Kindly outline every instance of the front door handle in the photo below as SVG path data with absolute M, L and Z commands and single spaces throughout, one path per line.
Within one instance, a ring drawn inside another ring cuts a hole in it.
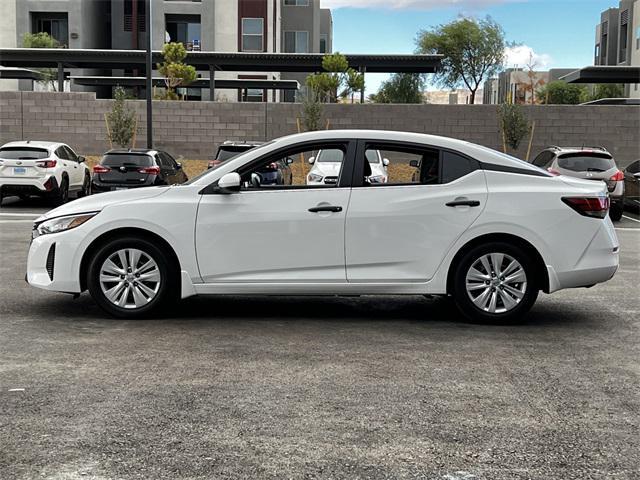
M 325 212 L 332 212 L 334 213 L 341 212 L 343 207 L 339 206 L 323 205 L 325 206 L 320 206 L 309 208 L 308 211 L 312 213 Z
M 444 204 L 448 207 L 467 206 L 472 207 L 476 207 L 480 206 L 480 201 L 474 200 L 457 200 Z

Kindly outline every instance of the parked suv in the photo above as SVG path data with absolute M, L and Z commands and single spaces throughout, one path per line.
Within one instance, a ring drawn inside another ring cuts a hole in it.
M 170 155 L 163 151 L 143 149 L 114 149 L 105 153 L 99 164 L 93 167 L 92 189 L 94 193 L 157 185 L 181 184 L 188 180 L 187 176 L 179 163 Z
M 543 168 L 555 175 L 565 175 L 588 180 L 603 181 L 607 184 L 610 200 L 610 209 L 609 213 L 612 220 L 617 221 L 622 218 L 624 197 L 624 173 L 618 169 L 612 155 L 603 147 L 567 147 L 551 146 L 541 152 L 532 162 L 536 166 Z
M 242 142 L 226 141 L 219 146 L 214 160 L 210 160 L 208 163 L 208 169 L 212 168 L 223 163 L 228 160 L 237 156 L 240 154 L 259 146 L 263 145 L 263 142 Z
M 0 205 L 4 197 L 15 195 L 25 199 L 32 195 L 36 195 L 52 199 L 57 204 L 64 204 L 68 199 L 69 193 L 73 192 L 79 197 L 88 195 L 90 187 L 90 174 L 84 158 L 76 154 L 68 145 L 56 142 L 34 141 L 18 141 L 8 143 L 0 147 Z

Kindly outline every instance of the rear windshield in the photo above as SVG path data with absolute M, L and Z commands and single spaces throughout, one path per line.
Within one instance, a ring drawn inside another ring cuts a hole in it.
M 565 154 L 558 157 L 558 166 L 564 169 L 577 172 L 583 172 L 587 171 L 598 172 L 603 172 L 615 167 L 614 161 L 609 155 L 601 153 L 586 153 L 583 152 L 579 153 Z
M 141 166 L 153 166 L 153 161 L 151 157 L 147 155 L 139 154 L 141 155 L 133 154 L 106 154 L 101 161 L 101 165 L 112 167 L 119 167 L 124 165 Z
M 223 162 L 230 159 L 235 157 L 242 153 L 243 153 L 249 150 L 254 147 L 222 147 L 218 149 L 216 160 Z
M 48 150 L 40 148 L 24 147 L 7 147 L 0 149 L 0 158 L 9 159 L 18 159 L 22 160 L 39 159 L 43 159 L 49 156 Z

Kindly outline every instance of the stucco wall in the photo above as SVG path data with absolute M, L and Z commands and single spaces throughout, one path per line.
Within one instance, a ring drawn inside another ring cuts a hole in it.
M 193 102 L 173 102 L 155 101 L 154 106 L 155 146 L 188 158 L 209 158 L 221 142 L 227 140 L 266 140 L 297 132 L 296 120 L 301 110 L 300 104 Z M 112 100 L 96 100 L 93 93 L 78 93 L 0 92 L 0 142 L 23 139 L 40 140 L 58 140 L 68 143 L 84 154 L 100 154 L 109 147 L 106 137 L 104 115 L 111 107 Z M 488 105 L 326 105 L 324 111 L 331 129 L 352 128 L 402 130 L 455 137 L 495 148 L 501 147 L 496 106 Z M 613 153 L 621 167 L 640 157 L 640 106 L 525 106 L 524 110 L 527 116 L 536 122 L 532 156 L 548 145 L 603 145 Z M 139 125 L 137 146 L 145 146 L 145 106 L 143 101 L 129 102 L 138 111 Z M 527 138 L 516 154 L 522 158 L 526 154 Z

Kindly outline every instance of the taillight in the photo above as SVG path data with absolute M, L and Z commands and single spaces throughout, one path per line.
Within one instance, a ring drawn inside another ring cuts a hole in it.
M 608 197 L 563 197 L 562 201 L 580 214 L 584 216 L 596 218 L 605 218 L 609 209 L 610 202 Z
M 562 174 L 558 171 L 550 167 L 547 169 L 550 174 L 557 176 Z
M 102 165 L 95 165 L 93 168 L 93 173 L 101 174 L 103 173 L 107 173 L 112 170 L 111 169 Z
M 139 174 L 140 173 L 156 175 L 160 174 L 160 167 L 156 166 L 152 166 L 150 167 L 146 167 L 138 169 Z
M 623 181 L 624 179 L 624 174 L 622 171 L 618 170 L 610 179 L 612 181 Z
M 53 168 L 56 166 L 57 162 L 56 160 L 44 160 L 42 161 L 36 161 L 35 165 L 38 167 L 43 168 Z

